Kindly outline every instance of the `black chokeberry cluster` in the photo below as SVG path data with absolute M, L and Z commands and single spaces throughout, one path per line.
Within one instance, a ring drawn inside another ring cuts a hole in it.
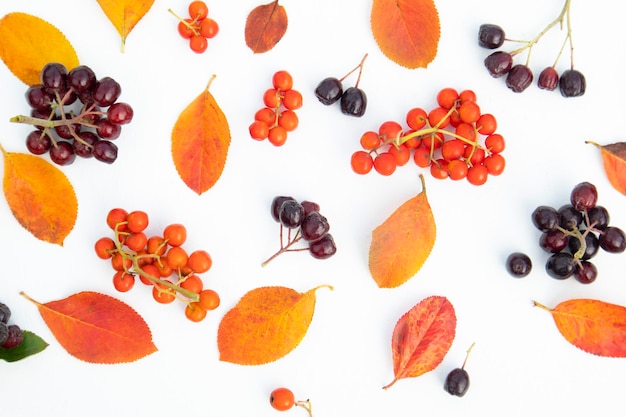
M 493 52 L 485 58 L 484 63 L 490 75 L 496 78 L 505 77 L 506 86 L 514 92 L 521 92 L 527 89 L 532 83 L 534 79 L 533 72 L 529 66 L 530 52 L 544 34 L 558 24 L 562 25 L 567 19 L 567 33 L 564 45 L 569 41 L 570 49 L 570 67 L 559 75 L 556 66 L 564 48 L 560 50 L 554 64 L 546 67 L 541 71 L 537 80 L 537 86 L 541 89 L 552 91 L 558 87 L 562 97 L 573 97 L 582 96 L 586 89 L 586 81 L 584 75 L 573 67 L 573 49 L 571 39 L 571 30 L 569 17 L 570 1 L 566 1 L 564 6 L 558 17 L 548 25 L 536 36 L 532 39 L 527 41 L 513 41 L 521 44 L 518 48 L 510 51 L 498 50 Z M 503 28 L 495 24 L 480 24 L 478 35 L 478 42 L 481 47 L 492 50 L 502 47 L 507 40 Z M 515 63 L 513 58 L 524 51 L 528 51 L 528 58 L 525 63 Z
M 68 71 L 64 65 L 59 63 L 49 63 L 41 70 L 41 83 L 29 87 L 25 93 L 26 99 L 31 108 L 30 116 L 15 116 L 10 121 L 32 125 L 35 129 L 26 136 L 26 147 L 32 154 L 41 155 L 48 153 L 51 160 L 58 165 L 68 165 L 74 162 L 77 156 L 85 158 L 93 158 L 106 163 L 112 163 L 117 159 L 118 147 L 112 141 L 120 136 L 122 126 L 131 122 L 134 114 L 132 107 L 126 103 L 117 101 L 121 94 L 121 85 L 111 77 L 98 78 L 90 67 L 82 65 Z
M 271 214 L 274 220 L 280 224 L 280 249 L 262 264 L 264 266 L 280 254 L 288 252 L 308 251 L 315 259 L 326 259 L 334 255 L 337 250 L 333 237 L 329 232 L 330 225 L 326 217 L 321 214 L 319 204 L 309 201 L 299 202 L 291 196 L 275 196 L 271 204 Z M 305 240 L 307 246 L 295 248 L 295 243 Z M 287 236 L 283 236 L 286 228 Z
M 22 344 L 24 337 L 21 328 L 15 324 L 8 324 L 11 314 L 11 310 L 6 304 L 0 303 L 0 348 L 11 349 L 16 347 Z
M 569 204 L 564 205 L 558 209 L 544 205 L 539 206 L 533 211 L 531 218 L 534 225 L 541 233 L 539 240 L 539 245 L 542 249 L 550 254 L 545 266 L 548 275 L 557 279 L 564 279 L 574 276 L 577 281 L 588 284 L 596 280 L 598 272 L 596 266 L 590 261 L 601 249 L 610 253 L 623 253 L 626 249 L 626 235 L 622 229 L 609 224 L 610 217 L 608 211 L 605 207 L 597 205 L 598 195 L 596 187 L 588 182 L 583 182 L 576 185 L 571 191 Z
M 364 91 L 358 87 L 364 61 L 368 55 L 366 54 L 358 66 L 353 69 L 340 79 L 333 77 L 328 77 L 322 80 L 315 89 L 315 95 L 322 104 L 327 105 L 331 105 L 340 100 L 340 105 L 342 113 L 351 116 L 360 117 L 364 115 L 367 105 L 367 97 Z M 355 85 L 344 90 L 342 81 L 359 68 L 359 74 Z

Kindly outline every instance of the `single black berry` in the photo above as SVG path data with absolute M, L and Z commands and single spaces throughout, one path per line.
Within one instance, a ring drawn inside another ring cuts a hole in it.
M 288 200 L 295 201 L 296 201 L 293 197 L 289 196 L 277 196 L 272 200 L 271 207 L 271 214 L 275 221 L 280 222 L 280 210 L 283 203 Z
M 444 385 L 444 389 L 449 393 L 456 396 L 460 397 L 464 396 L 467 391 L 469 387 L 470 382 L 469 377 L 467 371 L 461 368 L 454 368 L 447 376 Z
M 546 264 L 546 270 L 548 275 L 556 279 L 562 280 L 571 277 L 574 273 L 577 267 L 576 261 L 571 254 L 564 252 L 561 252 L 551 255 Z
M 518 64 L 513 66 L 507 74 L 506 83 L 507 87 L 514 92 L 518 93 L 522 92 L 532 83 L 533 79 L 533 74 L 530 68 L 523 64 Z
M 532 268 L 532 264 L 531 260 L 529 256 L 523 253 L 518 252 L 514 252 L 508 256 L 506 263 L 506 267 L 508 272 L 513 276 L 519 278 L 527 276 L 531 272 Z
M 580 211 L 591 210 L 596 204 L 598 197 L 597 189 L 594 185 L 588 182 L 581 182 L 574 187 L 571 193 L 570 197 L 570 201 L 572 205 L 576 210 Z
M 574 278 L 579 282 L 585 284 L 589 284 L 595 281 L 597 277 L 597 270 L 596 266 L 592 263 L 588 261 L 582 261 L 576 270 L 574 274 Z
M 280 221 L 283 226 L 291 229 L 299 227 L 302 223 L 304 218 L 304 209 L 301 204 L 294 200 L 287 200 L 281 205 L 279 213 L 279 217 Z
M 505 40 L 505 35 L 504 31 L 500 26 L 493 24 L 482 24 L 479 28 L 478 41 L 479 45 L 484 48 L 491 49 L 495 49 L 502 46 Z
M 597 236 L 593 232 L 588 232 L 585 236 L 585 250 L 581 255 L 580 259 L 585 260 L 590 259 L 596 255 L 600 247 L 599 240 Z M 573 254 L 577 254 L 581 247 L 581 242 L 580 238 L 574 236 L 570 236 L 568 240 L 568 245 L 569 251 Z
M 359 88 L 355 87 L 350 87 L 345 90 L 341 96 L 340 102 L 341 106 L 341 110 L 343 114 L 359 117 L 363 116 L 366 110 L 367 104 L 367 98 L 365 92 Z
M 602 206 L 597 205 L 589 211 L 588 214 L 589 221 L 589 225 L 595 229 L 600 230 L 604 230 L 608 225 L 610 220 L 610 216 L 607 209 Z
M 564 233 L 557 229 L 553 229 L 555 230 L 550 230 L 543 233 L 542 234 L 539 239 L 539 246 L 545 251 L 549 253 L 556 253 L 560 252 L 566 248 L 568 244 L 568 236 Z
M 600 236 L 599 240 L 601 248 L 610 253 L 622 253 L 626 248 L 626 236 L 620 228 L 612 226 L 609 226 L 603 230 Z
M 302 220 L 301 229 L 302 237 L 309 242 L 313 242 L 319 239 L 326 234 L 330 230 L 330 226 L 325 216 L 321 215 L 318 211 L 314 211 L 305 215 L 303 222 Z
M 570 204 L 565 204 L 567 205 L 562 206 L 558 211 L 560 218 L 560 226 L 564 229 L 569 230 L 578 229 L 583 222 L 583 216 L 581 212 L 577 210 Z
M 572 69 L 568 69 L 562 73 L 559 82 L 559 87 L 562 97 L 576 97 L 581 96 L 585 93 L 586 87 L 586 83 L 584 75 L 580 72 Z
M 341 99 L 343 89 L 341 81 L 336 78 L 332 77 L 328 77 L 321 81 L 318 85 L 315 90 L 315 94 L 319 101 L 325 105 L 330 105 Z
M 485 58 L 484 63 L 485 66 L 492 77 L 497 78 L 502 76 L 508 73 L 512 69 L 513 58 L 510 53 L 502 51 L 496 51 L 491 54 Z
M 333 238 L 331 234 L 327 233 L 316 241 L 309 244 L 309 250 L 312 256 L 317 259 L 326 259 L 332 256 L 336 253 L 337 249 Z
M 531 215 L 532 222 L 536 228 L 543 232 L 555 229 L 559 224 L 559 215 L 556 209 L 550 206 L 543 205 L 536 208 Z

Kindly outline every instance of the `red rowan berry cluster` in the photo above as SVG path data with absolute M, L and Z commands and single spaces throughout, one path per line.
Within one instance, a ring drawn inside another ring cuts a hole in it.
M 267 89 L 263 96 L 264 107 L 255 112 L 254 121 L 249 127 L 249 133 L 252 138 L 260 141 L 266 139 L 275 146 L 282 146 L 287 140 L 288 133 L 296 129 L 298 125 L 299 121 L 298 117 L 295 111 L 301 107 L 303 102 L 301 93 L 297 90 L 293 89 L 293 79 L 289 72 L 282 70 L 275 72 L 272 78 L 272 88 Z
M 188 5 L 188 10 L 190 18 L 183 18 L 177 15 L 170 9 L 168 11 L 179 19 L 178 28 L 179 34 L 185 39 L 189 39 L 189 45 L 191 50 L 197 53 L 203 53 L 208 48 L 208 39 L 214 38 L 219 33 L 219 26 L 217 22 L 208 16 L 209 11 L 207 5 L 202 1 L 193 1 Z
M 394 121 L 386 121 L 380 125 L 378 131 L 367 131 L 360 137 L 360 143 L 363 149 L 353 153 L 351 159 L 352 169 L 359 174 L 366 174 L 373 169 L 383 175 L 391 175 L 400 166 L 407 164 L 411 159 L 420 167 L 429 169 L 432 176 L 439 179 L 449 178 L 453 180 L 467 179 L 471 184 L 480 185 L 485 183 L 489 175 L 500 175 L 505 167 L 505 160 L 501 153 L 505 147 L 504 137 L 496 132 L 497 122 L 492 114 L 482 113 L 472 90 L 465 90 L 459 93 L 454 88 L 444 88 L 437 95 L 437 106 L 428 113 L 422 108 L 414 108 L 408 111 L 405 119 L 409 129 L 403 129 L 402 125 Z
M 159 303 L 168 304 L 178 299 L 186 304 L 185 315 L 191 321 L 198 322 L 204 319 L 209 311 L 219 307 L 220 297 L 214 290 L 204 288 L 203 282 L 199 275 L 208 271 L 212 265 L 212 257 L 205 250 L 196 250 L 188 254 L 182 247 L 186 240 L 187 234 L 186 228 L 182 224 L 174 223 L 166 226 L 161 235 L 148 236 L 145 232 L 149 222 L 148 214 L 140 210 L 129 212 L 121 208 L 114 208 L 108 213 L 106 221 L 108 225 L 114 232 L 114 238 L 103 237 L 95 242 L 95 252 L 99 258 L 110 261 L 114 270 L 113 285 L 119 292 L 126 292 L 133 288 L 137 275 L 143 284 L 151 287 L 153 298 Z

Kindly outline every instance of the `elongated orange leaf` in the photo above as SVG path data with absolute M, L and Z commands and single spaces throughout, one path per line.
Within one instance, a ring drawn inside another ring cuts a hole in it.
M 137 24 L 150 9 L 155 0 L 96 0 L 121 37 L 122 43 L 122 51 L 124 51 L 125 42 L 127 37 Z
M 450 348 L 455 337 L 456 325 L 456 317 L 454 308 L 447 298 L 440 296 L 431 296 L 421 301 L 401 317 L 394 328 L 392 340 L 392 355 L 394 370 L 394 380 L 383 388 L 387 389 L 400 379 L 419 376 L 436 368 L 443 360 Z
M 14 12 L 6 15 L 0 20 L 0 57 L 14 75 L 27 85 L 32 85 L 40 83 L 40 72 L 45 65 L 51 62 L 58 62 L 71 69 L 79 65 L 79 60 L 73 47 L 62 32 L 57 28 L 41 18 L 19 12 Z
M 620 193 L 626 195 L 626 142 L 619 142 L 603 146 L 591 141 L 587 141 L 586 143 L 596 146 L 601 152 L 604 170 L 611 185 Z
M 224 169 L 231 140 L 231 135 L 228 122 L 219 105 L 209 91 L 210 81 L 208 87 L 192 102 L 183 110 L 176 122 L 172 132 L 172 154 L 175 166 L 179 175 L 188 187 L 200 195 L 212 187 L 220 177 Z
M 70 296 L 64 299 L 49 302 L 42 304 L 21 293 L 28 299 L 36 305 L 42 317 L 57 340 L 68 353 L 77 358 L 86 362 L 108 364 L 132 362 L 142 358 L 156 351 L 156 347 L 153 342 L 151 331 L 141 316 L 128 305 L 117 299 L 100 293 L 85 291 Z
M 288 24 L 288 18 L 285 10 L 283 6 L 278 4 L 278 0 L 270 3 L 258 6 L 251 11 L 248 16 L 245 27 L 245 40 L 248 47 L 255 53 L 263 53 L 272 49 L 282 38 L 286 32 Z
M 74 226 L 77 218 L 78 202 L 72 185 L 62 171 L 40 157 L 27 154 L 6 152 L 0 145 L 4 158 L 4 167 L 3 190 L 8 204 L 14 216 L 21 225 L 37 238 L 44 241 L 61 245 Z
M 438 13 L 433 0 L 373 0 L 371 12 L 371 27 L 374 37 L 382 52 L 391 60 L 400 65 L 411 69 L 424 68 L 436 57 L 440 35 L 440 23 Z
M 233 309 L 227 312 L 220 323 L 218 331 L 218 346 L 220 354 L 220 360 L 243 365 L 259 365 L 278 360 L 296 348 L 304 337 L 312 320 L 316 301 L 315 293 L 319 286 L 304 293 L 300 293 L 290 288 L 277 287 L 260 287 L 245 294 Z
M 433 248 L 436 236 L 436 227 L 434 217 L 426 195 L 423 175 L 421 177 L 423 189 L 421 193 L 404 203 L 386 220 L 373 231 L 369 252 L 369 267 L 371 275 L 380 288 L 391 288 L 400 286 L 416 274 L 422 266 Z
M 626 307 L 592 299 L 572 299 L 560 303 L 552 309 L 534 301 L 535 306 L 541 307 L 551 313 L 559 331 L 567 341 L 584 351 L 596 355 L 610 357 L 626 357 Z

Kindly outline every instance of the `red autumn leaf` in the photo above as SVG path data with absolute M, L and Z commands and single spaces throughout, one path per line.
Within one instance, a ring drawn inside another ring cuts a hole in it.
M 431 296 L 421 301 L 401 317 L 394 328 L 392 340 L 392 355 L 394 370 L 394 380 L 383 388 L 387 389 L 400 379 L 419 376 L 436 368 L 443 360 L 450 348 L 455 336 L 456 326 L 456 316 L 453 306 L 444 296 Z
M 258 365 L 268 363 L 279 359 L 295 349 L 305 336 L 312 319 L 316 302 L 316 292 L 319 287 L 301 293 L 289 288 L 276 286 L 257 288 L 245 294 L 233 309 L 227 312 L 220 323 L 218 331 L 218 346 L 220 354 L 220 360 L 243 365 Z
M 67 352 L 77 358 L 87 362 L 109 364 L 131 362 L 147 356 L 157 350 L 152 340 L 151 332 L 144 320 L 131 307 L 119 300 L 106 295 L 94 292 L 81 292 L 63 299 L 42 304 L 21 293 L 36 305 L 43 319 L 58 341 Z
M 620 193 L 626 195 L 626 142 L 619 142 L 603 146 L 591 141 L 587 141 L 586 143 L 596 146 L 601 152 L 604 170 L 611 185 Z
M 272 49 L 282 38 L 286 32 L 288 24 L 288 18 L 285 10 L 283 6 L 278 4 L 278 0 L 276 0 L 270 3 L 258 6 L 251 11 L 248 16 L 245 27 L 245 40 L 248 47 L 255 53 L 263 53 Z
M 534 301 L 535 305 L 550 312 L 560 333 L 569 342 L 584 351 L 591 354 L 608 357 L 626 357 L 626 307 L 592 299 L 572 299 L 560 303 L 553 309 Z
M 382 52 L 390 59 L 400 65 L 411 69 L 418 68 L 424 68 L 436 57 L 440 35 L 440 23 L 438 13 L 433 0 L 374 0 L 371 11 L 371 26 L 374 37 Z
M 426 194 L 423 175 L 421 178 L 423 191 L 404 203 L 379 226 L 373 232 L 369 252 L 369 268 L 372 276 L 380 288 L 393 288 L 403 284 L 417 273 L 428 257 L 434 245 L 436 234 L 436 227 L 433 215 Z
M 220 177 L 224 169 L 231 140 L 231 135 L 228 122 L 223 112 L 215 99 L 208 90 L 211 82 L 215 77 L 213 76 L 206 89 L 183 110 L 176 122 L 172 132 L 172 155 L 174 163 L 179 175 L 188 187 L 200 195 L 212 187 Z

